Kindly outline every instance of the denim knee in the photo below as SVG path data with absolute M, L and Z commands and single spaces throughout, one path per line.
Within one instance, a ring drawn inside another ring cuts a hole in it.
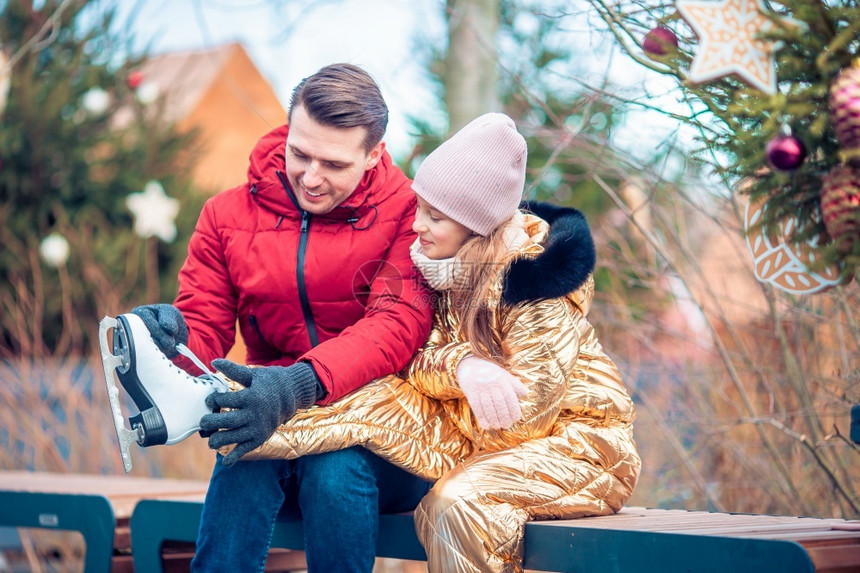
M 367 493 L 367 487 L 376 487 L 376 479 L 371 458 L 372 454 L 362 448 L 351 448 L 317 455 L 306 456 L 297 460 L 297 475 L 300 486 L 300 494 L 302 498 L 321 496 L 331 499 L 342 497 L 350 497 L 358 493 Z

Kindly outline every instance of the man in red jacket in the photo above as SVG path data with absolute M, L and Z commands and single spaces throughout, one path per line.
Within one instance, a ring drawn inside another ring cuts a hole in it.
M 207 200 L 191 240 L 187 259 L 179 274 L 179 292 L 174 304 L 147 305 L 131 311 L 141 317 L 160 349 L 189 371 L 196 368 L 175 352 L 176 343 L 185 343 L 198 357 L 247 387 L 235 393 L 213 394 L 206 401 L 214 411 L 199 422 L 213 449 L 229 444 L 238 444 L 227 457 L 217 456 L 204 506 L 193 570 L 232 572 L 262 570 L 268 551 L 275 517 L 282 507 L 302 513 L 310 571 L 372 571 L 379 513 L 413 510 L 430 485 L 359 447 L 300 459 L 242 462 L 238 458 L 260 445 L 298 409 L 332 402 L 372 380 L 402 369 L 428 336 L 433 313 L 427 292 L 409 257 L 415 202 L 408 178 L 392 162 L 383 141 L 389 112 L 375 81 L 359 67 L 336 63 L 303 80 L 293 91 L 288 123 L 263 137 L 251 153 L 247 182 Z M 237 321 L 247 349 L 249 368 L 221 359 L 234 344 Z

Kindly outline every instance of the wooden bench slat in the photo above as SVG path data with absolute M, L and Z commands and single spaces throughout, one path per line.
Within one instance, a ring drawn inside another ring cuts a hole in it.
M 860 561 L 860 545 L 854 544 L 847 544 L 822 547 L 808 548 L 807 551 L 818 573 L 857 572 Z
M 836 530 L 819 532 L 788 532 L 784 533 L 770 532 L 760 534 L 751 533 L 747 537 L 764 537 L 777 540 L 793 540 L 805 546 L 808 544 L 825 543 L 829 540 L 836 541 L 841 541 L 853 539 L 858 539 L 857 533 L 853 534 L 849 532 L 840 532 Z

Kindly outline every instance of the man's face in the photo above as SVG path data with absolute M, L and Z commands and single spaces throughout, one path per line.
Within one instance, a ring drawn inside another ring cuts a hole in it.
M 381 157 L 384 149 L 384 143 L 380 142 L 368 154 L 363 145 L 367 131 L 365 127 L 343 128 L 322 125 L 311 118 L 300 105 L 293 109 L 286 145 L 286 175 L 301 208 L 312 214 L 324 214 L 329 212 L 350 196 L 360 182 L 365 171 L 374 167 Z

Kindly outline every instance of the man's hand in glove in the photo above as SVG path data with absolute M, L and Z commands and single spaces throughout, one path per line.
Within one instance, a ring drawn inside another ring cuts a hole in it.
M 466 398 L 472 411 L 481 427 L 485 429 L 506 429 L 510 427 L 522 417 L 521 407 L 518 399 L 527 393 L 527 388 L 519 379 L 497 364 L 468 354 L 457 366 L 456 374 L 459 386 Z
M 249 368 L 224 359 L 217 359 L 212 362 L 213 367 L 231 379 L 247 387 L 237 392 L 213 393 L 206 398 L 207 405 L 218 413 L 204 415 L 199 424 L 203 432 L 213 432 L 209 438 L 209 447 L 215 450 L 232 443 L 237 445 L 223 460 L 224 465 L 232 465 L 245 454 L 259 447 L 274 433 L 278 426 L 292 418 L 297 409 L 309 407 L 325 393 L 310 363 L 300 362 L 288 367 L 273 366 Z M 229 408 L 228 412 L 217 412 L 221 408 Z
M 170 304 L 152 304 L 133 308 L 130 312 L 140 317 L 150 333 L 157 346 L 167 357 L 172 359 L 179 355 L 175 347 L 180 343 L 188 344 L 188 328 L 182 315 L 178 309 Z

